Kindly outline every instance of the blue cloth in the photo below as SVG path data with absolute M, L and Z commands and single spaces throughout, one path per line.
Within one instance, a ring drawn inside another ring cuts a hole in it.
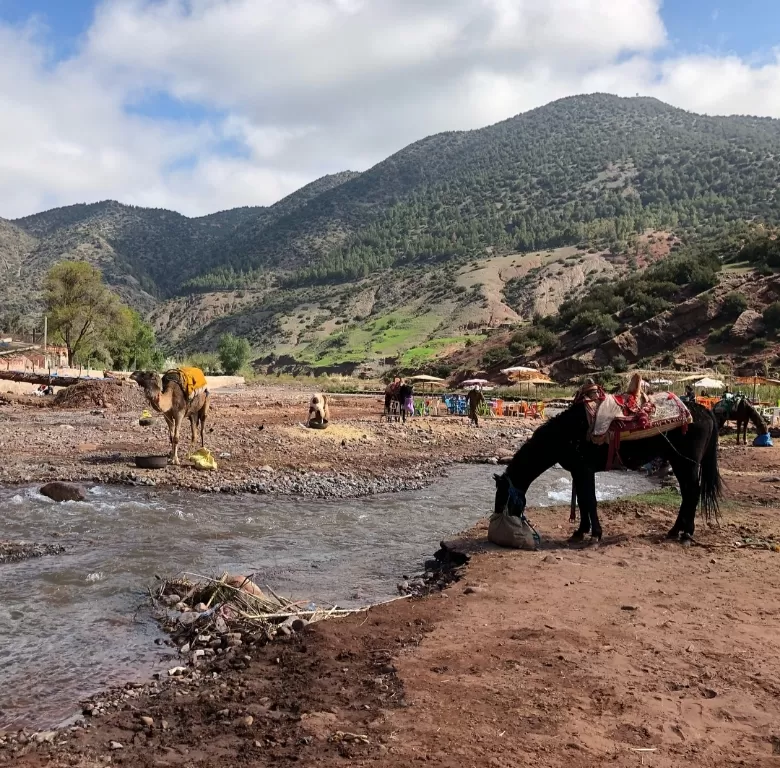
M 773 443 L 771 437 L 769 433 L 765 433 L 756 437 L 753 442 L 753 446 L 758 447 L 773 447 Z

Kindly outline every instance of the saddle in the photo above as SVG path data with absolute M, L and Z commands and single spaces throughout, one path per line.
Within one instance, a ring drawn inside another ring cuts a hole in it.
M 188 402 L 192 402 L 195 397 L 202 392 L 207 390 L 207 383 L 204 375 L 201 369 L 193 367 L 181 367 L 183 368 L 172 369 L 165 372 L 162 377 L 163 387 L 167 381 L 175 381 L 182 389 Z
M 587 439 L 596 444 L 610 444 L 607 469 L 611 468 L 621 442 L 648 438 L 681 427 L 685 429 L 693 420 L 689 410 L 676 394 L 669 392 L 647 393 L 640 375 L 634 374 L 627 393 L 615 395 L 607 394 L 603 388 L 592 382 L 585 384 L 576 394 L 574 403 L 584 403 L 589 426 Z

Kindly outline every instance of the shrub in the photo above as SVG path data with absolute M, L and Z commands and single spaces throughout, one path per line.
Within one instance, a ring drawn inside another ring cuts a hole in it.
M 765 308 L 762 314 L 765 325 L 769 331 L 776 332 L 780 329 L 780 302 L 774 302 L 774 303 Z
M 617 355 L 611 359 L 611 365 L 616 373 L 622 373 L 628 370 L 628 363 L 626 359 L 623 355 Z
M 737 317 L 748 308 L 748 303 L 746 297 L 741 293 L 733 291 L 725 296 L 722 306 L 722 311 L 725 316 L 732 318 Z
M 612 334 L 617 330 L 619 324 L 612 316 L 596 310 L 587 310 L 580 313 L 573 318 L 570 326 L 573 331 L 578 332 L 586 333 L 591 331 L 604 332 Z

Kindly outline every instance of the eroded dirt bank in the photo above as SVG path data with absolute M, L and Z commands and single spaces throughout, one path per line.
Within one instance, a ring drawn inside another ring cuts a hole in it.
M 726 447 L 721 454 L 730 492 L 720 528 L 698 527 L 699 546 L 687 548 L 662 540 L 674 514 L 672 497 L 601 504 L 606 539 L 601 546 L 573 549 L 566 546 L 567 509 L 533 510 L 532 518 L 545 536 L 545 550 L 535 553 L 500 551 L 486 545 L 484 524 L 462 538 L 459 546 L 473 554 L 465 579 L 428 598 L 397 602 L 361 615 L 311 626 L 300 636 L 259 648 L 244 648 L 200 674 L 132 691 L 126 699 L 112 694 L 100 698 L 119 703 L 88 727 L 3 748 L 0 761 L 19 766 L 105 765 L 164 766 L 366 765 L 400 766 L 584 766 L 775 766 L 780 750 L 780 658 L 775 650 L 780 622 L 779 526 L 773 506 L 779 450 Z

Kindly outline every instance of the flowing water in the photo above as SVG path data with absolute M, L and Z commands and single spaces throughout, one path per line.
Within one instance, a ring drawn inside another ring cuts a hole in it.
M 432 555 L 440 539 L 469 527 L 489 513 L 493 495 L 492 466 L 461 466 L 425 490 L 351 500 L 322 501 L 250 496 L 228 496 L 107 486 L 92 487 L 87 502 L 57 504 L 39 495 L 36 489 L 0 489 L 0 539 L 61 543 L 67 549 L 65 554 L 0 566 L 0 728 L 24 724 L 42 727 L 59 723 L 73 713 L 78 699 L 110 685 L 139 678 L 173 665 L 171 652 L 153 643 L 161 635 L 147 611 L 136 612 L 156 574 L 170 576 L 182 571 L 218 577 L 222 571 L 256 574 L 255 581 L 285 595 L 348 606 L 362 605 L 394 596 L 401 575 L 419 571 L 423 560 Z M 528 494 L 529 507 L 568 502 L 571 489 L 568 473 L 552 468 L 534 483 Z M 654 486 L 649 479 L 628 472 L 597 475 L 598 498 L 605 499 L 643 492 Z

